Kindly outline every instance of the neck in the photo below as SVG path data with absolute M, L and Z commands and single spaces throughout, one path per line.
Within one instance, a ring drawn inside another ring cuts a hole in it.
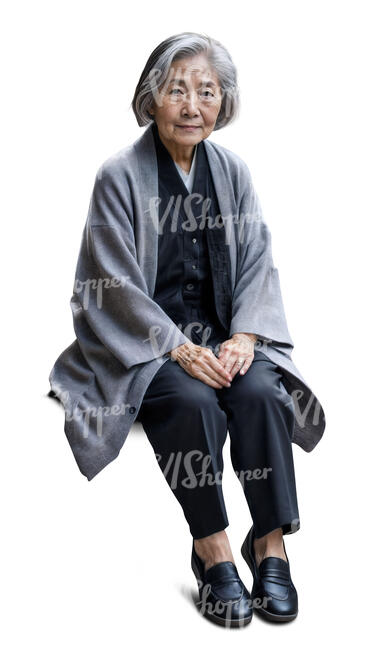
M 196 145 L 180 145 L 170 140 L 166 140 L 164 136 L 158 131 L 161 140 L 166 148 L 169 152 L 173 160 L 183 169 L 187 172 L 189 172 L 191 167 L 192 162 Z

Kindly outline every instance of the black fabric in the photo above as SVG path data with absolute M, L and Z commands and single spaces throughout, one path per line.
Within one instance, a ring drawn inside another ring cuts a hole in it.
M 245 375 L 235 374 L 230 387 L 215 389 L 191 376 L 177 363 L 171 360 L 166 361 L 156 373 L 147 390 L 138 416 L 156 455 L 160 467 L 171 489 L 181 506 L 192 536 L 197 539 L 225 529 L 229 524 L 222 489 L 223 457 L 222 450 L 229 430 L 232 465 L 242 485 L 257 536 L 262 536 L 281 526 L 284 534 L 296 532 L 300 527 L 296 490 L 292 445 L 295 416 L 292 400 L 280 386 L 282 376 L 277 365 L 257 349 L 253 362 Z
M 160 139 L 156 124 L 153 124 L 153 131 L 158 163 L 159 183 L 159 222 L 161 230 L 158 239 L 158 265 L 154 299 L 193 342 L 210 346 L 221 337 L 223 341 L 228 338 L 231 319 L 231 266 L 223 221 L 220 212 L 214 185 L 203 141 L 197 144 L 195 177 L 191 194 L 187 189 L 168 150 Z

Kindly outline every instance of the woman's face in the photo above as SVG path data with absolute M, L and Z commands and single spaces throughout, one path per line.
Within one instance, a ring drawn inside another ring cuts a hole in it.
M 160 136 L 174 146 L 193 146 L 210 135 L 215 125 L 222 103 L 221 89 L 216 72 L 210 66 L 208 60 L 204 54 L 199 54 L 192 57 L 182 59 L 172 63 L 168 77 L 155 96 L 154 106 L 148 111 L 154 115 Z M 188 129 L 182 128 L 186 125 L 192 125 L 196 128 Z

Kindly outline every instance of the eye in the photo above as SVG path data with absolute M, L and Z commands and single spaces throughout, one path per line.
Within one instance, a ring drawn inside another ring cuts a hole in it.
M 181 89 L 175 88 L 177 89 L 172 89 L 169 94 L 172 94 L 177 92 L 175 91 L 182 92 Z
M 202 94 L 208 93 L 210 94 L 206 96 L 213 97 L 214 97 L 214 96 L 213 92 L 212 94 L 211 91 L 207 90 Z

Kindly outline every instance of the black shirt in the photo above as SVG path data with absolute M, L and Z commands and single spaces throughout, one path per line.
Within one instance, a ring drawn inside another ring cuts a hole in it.
M 228 338 L 231 315 L 231 291 L 229 250 L 226 244 L 224 223 L 219 216 L 219 207 L 204 144 L 201 140 L 197 145 L 196 166 L 192 191 L 190 194 L 185 185 L 168 150 L 160 139 L 156 123 L 152 127 L 157 156 L 159 183 L 159 224 L 158 249 L 158 264 L 154 299 L 187 336 L 197 344 L 214 345 L 216 340 L 224 340 Z M 205 327 L 211 327 L 211 338 L 206 338 Z

